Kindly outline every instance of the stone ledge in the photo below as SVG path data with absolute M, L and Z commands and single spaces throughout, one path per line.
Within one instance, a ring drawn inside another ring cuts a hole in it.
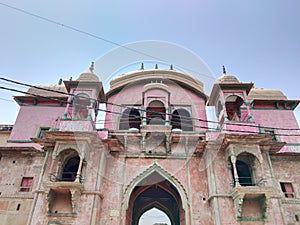
M 34 198 L 34 194 L 32 193 L 28 193 L 24 194 L 1 194 L 0 199 L 3 198 L 15 198 L 28 199 L 32 199 Z
M 300 199 L 294 199 L 290 198 L 292 199 L 282 199 L 281 202 L 283 204 L 299 204 L 300 206 Z

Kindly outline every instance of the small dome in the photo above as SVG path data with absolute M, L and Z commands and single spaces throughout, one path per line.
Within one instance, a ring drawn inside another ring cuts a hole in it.
M 269 89 L 265 89 L 259 88 L 261 89 L 256 88 L 252 88 L 249 94 L 248 95 L 248 99 L 251 100 L 283 100 L 287 100 L 287 97 L 279 90 Z
M 28 95 L 27 93 L 26 96 L 39 95 L 39 96 L 54 97 L 66 97 L 66 96 L 68 93 L 65 87 L 66 86 L 60 85 L 51 85 L 45 86 L 39 85 L 38 88 L 30 87 L 27 91 Z M 59 92 L 63 92 L 63 93 L 59 93 Z M 66 94 L 63 94 L 64 92 Z
M 78 81 L 85 81 L 94 82 L 98 82 L 100 81 L 98 76 L 95 74 L 90 72 L 86 72 L 81 74 L 80 75 L 77 80 Z
M 216 83 L 239 83 L 239 81 L 235 76 L 226 74 L 224 74 L 216 80 Z
M 94 74 L 93 70 L 94 72 L 94 62 L 92 62 L 90 66 L 89 71 L 85 72 L 81 74 L 80 75 L 77 80 L 78 81 L 96 82 L 99 82 L 100 81 L 98 76 L 95 74 Z

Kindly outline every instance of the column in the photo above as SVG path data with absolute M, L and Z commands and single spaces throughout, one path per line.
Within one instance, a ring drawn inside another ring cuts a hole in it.
M 234 179 L 235 181 L 235 186 L 240 186 L 239 181 L 239 179 L 236 166 L 236 157 L 235 155 L 231 155 L 230 158 L 233 168 Z
M 77 172 L 75 182 L 81 182 L 80 178 L 81 176 L 81 172 L 83 161 L 83 156 L 80 155 L 80 160 Z

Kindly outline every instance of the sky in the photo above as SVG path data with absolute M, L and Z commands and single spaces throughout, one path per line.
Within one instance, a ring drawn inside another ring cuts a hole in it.
M 257 88 L 280 89 L 290 99 L 299 99 L 300 67 L 300 0 L 262 0 L 241 1 L 235 0 L 187 0 L 183 1 L 159 0 L 146 1 L 136 0 L 104 0 L 100 1 L 84 0 L 64 0 L 40 1 L 0 0 L 0 26 L 1 30 L 0 41 L 0 73 L 2 77 L 36 85 L 41 84 L 57 84 L 60 77 L 66 80 L 70 77 L 77 78 L 81 72 L 86 71 L 91 61 L 95 61 L 121 45 L 143 41 L 152 40 L 172 43 L 190 50 L 205 62 L 215 78 L 222 75 L 222 65 L 226 66 L 227 73 L 235 75 L 241 82 L 253 82 Z M 18 105 L 13 102 L 12 96 L 21 94 L 0 90 L 0 124 L 13 124 L 18 113 Z M 0 81 L 0 86 L 14 88 L 26 91 L 24 88 Z M 300 121 L 300 110 L 296 109 L 296 116 Z M 97 68 L 98 74 L 101 78 L 101 68 Z M 40 16 L 49 20 L 41 19 Z
M 280 89 L 290 99 L 299 99 L 298 85 L 300 80 L 299 72 L 300 52 L 300 2 L 296 0 L 283 1 L 263 0 L 240 1 L 230 0 L 198 0 L 176 1 L 164 0 L 142 1 L 138 0 L 118 1 L 73 1 L 69 0 L 37 1 L 0 0 L 0 25 L 1 29 L 0 44 L 0 75 L 4 77 L 32 84 L 57 84 L 59 78 L 67 79 L 71 77 L 77 78 L 81 72 L 86 71 L 90 63 L 121 45 L 148 40 L 155 40 L 173 43 L 188 49 L 202 59 L 208 66 L 215 78 L 221 76 L 222 70 L 222 64 L 226 66 L 227 73 L 235 75 L 241 82 L 253 82 L 259 88 Z M 13 124 L 17 114 L 18 106 L 12 101 L 12 96 L 21 94 L 0 90 L 0 124 Z M 20 9 L 64 25 L 58 25 L 21 12 Z M 69 29 L 65 26 L 69 26 L 96 36 L 97 38 Z M 21 87 L 14 86 L 0 82 L 2 86 L 21 89 Z M 296 114 L 299 120 L 300 113 L 298 108 Z

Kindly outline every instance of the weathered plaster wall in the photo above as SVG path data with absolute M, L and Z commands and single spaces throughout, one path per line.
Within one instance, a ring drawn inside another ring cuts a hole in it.
M 156 165 L 164 170 L 173 177 L 169 180 L 176 179 L 181 184 L 184 191 L 183 196 L 188 199 L 181 199 L 189 205 L 189 209 L 187 209 L 189 219 L 187 217 L 186 220 L 192 220 L 194 224 L 213 224 L 213 220 L 210 207 L 208 200 L 208 190 L 206 172 L 205 170 L 199 168 L 201 158 L 193 157 L 184 159 L 168 158 L 163 159 L 145 158 L 127 158 L 125 159 L 116 155 L 108 157 L 106 172 L 107 170 L 103 188 L 104 197 L 102 207 L 102 213 L 100 216 L 102 224 L 112 223 L 118 223 L 119 219 L 125 223 L 126 208 L 127 202 L 130 196 L 129 188 L 133 185 L 133 181 L 137 179 L 148 179 L 144 177 L 143 173 Z
M 0 130 L 0 146 L 6 146 L 8 138 L 9 138 L 10 134 L 10 132 L 1 132 Z
M 271 156 L 273 169 L 274 173 L 274 187 L 276 191 L 278 196 L 280 197 L 279 201 L 282 208 L 282 215 L 284 218 L 286 224 L 297 224 L 295 216 L 300 217 L 300 172 L 299 174 L 300 168 L 300 158 L 287 157 Z M 285 197 L 280 187 L 280 182 L 285 182 L 292 183 L 294 194 L 294 198 L 289 198 Z
M 33 192 L 37 187 L 40 171 L 43 161 L 43 156 L 35 156 L 19 154 L 2 154 L 2 157 L 0 161 L 1 166 L 0 181 L 0 220 L 2 225 L 9 225 L 13 224 L 20 225 L 25 225 L 29 213 L 32 205 L 34 195 Z M 20 188 L 23 177 L 33 177 L 33 182 L 32 189 L 28 192 L 20 192 Z

